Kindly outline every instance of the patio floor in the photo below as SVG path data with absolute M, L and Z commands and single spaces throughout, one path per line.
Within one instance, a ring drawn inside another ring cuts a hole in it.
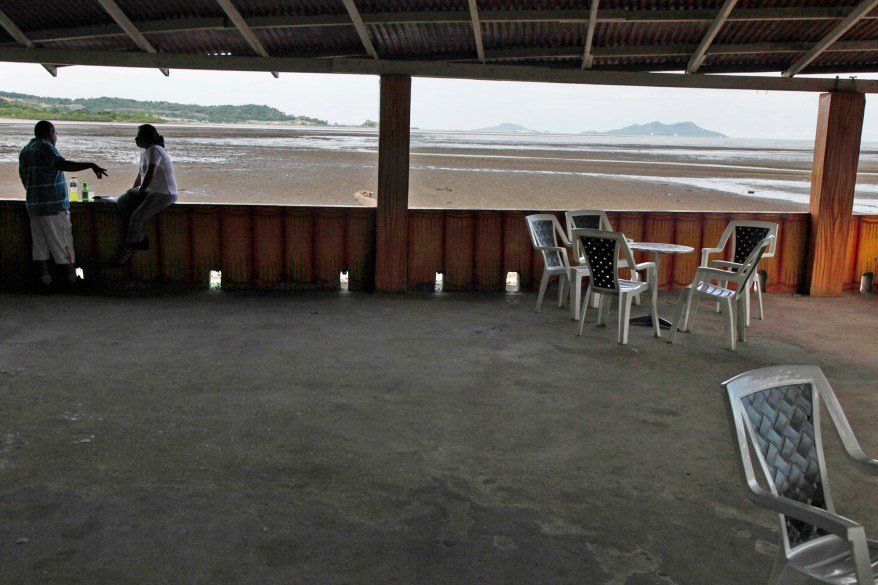
M 42 297 L 0 293 L 0 584 L 474 584 L 741 585 L 767 582 L 777 541 L 776 517 L 748 503 L 739 482 L 719 383 L 746 370 L 779 363 L 818 364 L 832 383 L 867 454 L 878 457 L 878 296 L 851 294 L 838 299 L 767 294 L 765 321 L 755 320 L 738 352 L 725 351 L 721 320 L 703 304 L 694 329 L 672 345 L 652 337 L 650 328 L 632 327 L 628 347 L 616 344 L 613 316 L 607 329 L 587 325 L 583 337 L 575 337 L 576 324 L 548 299 L 540 314 L 533 313 L 534 294 L 448 294 L 270 293 L 207 291 L 157 295 Z M 878 539 L 878 483 L 847 465 L 834 434 L 826 442 L 838 511 L 865 524 L 869 536 Z M 661 313 L 670 318 L 677 294 L 661 293 Z

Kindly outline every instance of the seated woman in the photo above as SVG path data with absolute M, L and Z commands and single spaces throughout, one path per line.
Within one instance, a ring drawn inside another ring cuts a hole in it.
M 123 246 L 115 263 L 122 265 L 128 262 L 135 250 L 149 250 L 149 241 L 143 230 L 145 221 L 174 203 L 178 197 L 175 176 L 171 160 L 164 148 L 164 139 L 153 125 L 145 124 L 139 127 L 135 141 L 138 147 L 144 149 L 140 159 L 139 172 L 132 188 L 118 198 L 117 207 L 121 215 L 123 236 Z

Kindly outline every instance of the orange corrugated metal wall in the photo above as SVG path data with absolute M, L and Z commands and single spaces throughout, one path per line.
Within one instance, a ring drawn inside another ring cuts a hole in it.
M 370 290 L 374 268 L 375 210 L 370 208 L 194 205 L 178 203 L 148 222 L 145 229 L 153 244 L 148 252 L 137 252 L 130 266 L 129 278 L 163 285 L 207 287 L 211 271 L 221 270 L 224 288 L 339 288 L 339 273 L 347 270 L 350 290 Z M 519 273 L 521 290 L 532 290 L 538 285 L 543 269 L 542 255 L 533 250 L 524 219 L 530 211 L 411 209 L 409 215 L 407 288 L 432 291 L 437 273 L 443 273 L 445 291 L 504 291 L 507 272 Z M 608 213 L 613 226 L 635 240 L 681 243 L 696 248 L 693 254 L 662 256 L 660 282 L 663 289 L 677 289 L 689 283 L 700 259 L 700 248 L 715 245 L 727 223 L 733 219 L 760 219 L 779 223 L 777 254 L 761 263 L 771 292 L 799 292 L 804 283 L 810 216 L 804 213 L 742 214 L 703 212 L 654 212 L 630 211 Z M 120 236 L 115 209 L 111 204 L 73 204 L 72 212 L 77 258 L 88 278 L 111 287 L 125 281 L 125 272 L 109 264 L 116 254 Z M 0 288 L 24 289 L 32 282 L 28 217 L 22 201 L 0 200 Z M 857 290 L 863 273 L 878 271 L 878 216 L 857 216 L 852 220 L 847 249 L 845 290 Z M 562 223 L 564 212 L 554 212 Z M 873 285 L 878 292 L 878 278 Z

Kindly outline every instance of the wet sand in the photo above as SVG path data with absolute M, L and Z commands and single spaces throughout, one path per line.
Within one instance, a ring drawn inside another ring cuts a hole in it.
M 768 181 L 810 181 L 810 164 L 791 162 L 740 166 L 719 162 L 683 162 L 673 151 L 645 156 L 541 150 L 444 150 L 413 147 L 410 159 L 410 207 L 546 209 L 598 208 L 612 210 L 786 211 L 807 211 L 807 203 L 732 194 L 676 182 L 681 177 L 701 179 L 762 179 Z M 352 194 L 362 189 L 377 191 L 377 152 L 370 151 L 264 147 L 246 140 L 255 133 L 272 134 L 272 129 L 262 131 L 237 127 L 178 126 L 163 128 L 169 153 L 174 160 L 181 202 L 267 204 L 358 205 Z M 70 160 L 94 160 L 109 170 L 110 177 L 98 182 L 89 170 L 78 175 L 88 181 L 93 193 L 116 196 L 133 184 L 139 150 L 133 145 L 134 125 L 59 125 L 58 150 Z M 26 141 L 33 123 L 9 124 L 2 125 L 7 139 L 0 170 L 0 198 L 24 198 L 17 171 L 17 151 Z M 859 183 L 876 183 L 875 170 L 861 165 Z M 98 137 L 110 145 L 90 150 L 90 136 Z M 322 131 L 303 129 L 315 137 Z

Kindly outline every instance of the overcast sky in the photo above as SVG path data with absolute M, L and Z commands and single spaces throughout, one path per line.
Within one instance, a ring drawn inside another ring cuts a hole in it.
M 810 93 L 652 88 L 432 79 L 414 78 L 413 83 L 412 126 L 424 129 L 469 130 L 510 122 L 538 131 L 577 133 L 590 130 L 603 131 L 656 121 L 668 124 L 689 121 L 734 138 L 789 139 L 814 140 L 818 95 Z M 282 73 L 279 80 L 267 73 L 211 72 L 172 69 L 169 78 L 157 70 L 90 67 L 62 67 L 55 79 L 37 64 L 0 63 L 0 88 L 4 91 L 44 96 L 75 98 L 104 96 L 210 105 L 227 104 L 266 104 L 289 114 L 321 118 L 331 123 L 357 125 L 368 119 L 378 120 L 379 78 L 374 76 L 331 75 Z M 863 141 L 878 142 L 878 115 L 874 115 L 871 96 L 867 96 Z

